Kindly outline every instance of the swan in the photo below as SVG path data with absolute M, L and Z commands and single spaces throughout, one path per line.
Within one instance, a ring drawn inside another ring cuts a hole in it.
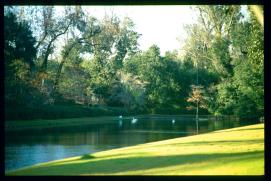
M 121 127 L 123 123 L 122 124 L 122 120 L 119 120 L 119 126 Z
M 121 114 L 119 117 L 121 120 L 123 118 Z
M 172 124 L 176 123 L 175 122 L 175 119 L 172 119 Z
M 138 119 L 135 119 L 133 116 L 132 123 L 132 124 L 136 123 Z

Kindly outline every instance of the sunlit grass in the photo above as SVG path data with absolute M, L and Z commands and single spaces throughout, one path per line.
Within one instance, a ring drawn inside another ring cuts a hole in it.
M 233 129 L 223 130 L 205 134 L 161 141 L 145 144 L 100 152 L 89 155 L 85 155 L 36 165 L 26 168 L 8 172 L 8 175 L 107 175 L 105 174 L 114 175 L 264 175 L 264 124 L 248 126 Z

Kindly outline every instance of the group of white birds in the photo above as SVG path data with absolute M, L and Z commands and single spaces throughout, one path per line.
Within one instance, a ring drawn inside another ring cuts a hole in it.
M 134 124 L 139 120 L 133 117 L 133 119 L 131 121 L 132 124 Z M 172 119 L 172 124 L 175 124 L 175 119 Z M 121 119 L 124 117 L 121 115 L 120 114 L 119 119 Z M 120 120 L 120 124 L 122 124 L 122 121 Z
M 139 120 L 133 117 L 133 119 L 131 121 L 132 124 L 134 124 Z M 123 118 L 121 114 L 119 117 L 119 119 L 121 119 Z M 120 121 L 121 121 L 122 120 L 120 120 Z

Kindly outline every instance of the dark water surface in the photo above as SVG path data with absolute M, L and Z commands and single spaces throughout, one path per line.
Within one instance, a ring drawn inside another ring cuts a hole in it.
M 66 158 L 66 157 L 77 156 L 106 150 L 150 142 L 185 136 L 196 134 L 196 124 L 195 119 L 189 118 L 177 117 L 170 116 L 172 117 L 163 117 L 141 118 L 134 122 L 130 119 L 124 119 L 119 120 L 113 117 L 111 123 L 78 127 L 58 128 L 44 130 L 28 131 L 6 132 L 5 137 L 5 170 L 7 171 L 43 162 Z M 236 127 L 243 125 L 253 124 L 253 122 L 242 122 L 236 119 L 226 119 L 220 120 L 201 118 L 199 124 L 199 133 L 212 132 L 210 131 Z

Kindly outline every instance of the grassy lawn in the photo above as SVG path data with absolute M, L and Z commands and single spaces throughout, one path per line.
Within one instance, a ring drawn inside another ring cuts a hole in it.
M 237 128 L 218 131 L 210 133 L 155 142 L 95 153 L 96 154 L 86 155 L 44 163 L 6 173 L 6 175 L 109 175 L 198 175 L 264 175 L 264 124 L 259 124 L 255 125 Z

